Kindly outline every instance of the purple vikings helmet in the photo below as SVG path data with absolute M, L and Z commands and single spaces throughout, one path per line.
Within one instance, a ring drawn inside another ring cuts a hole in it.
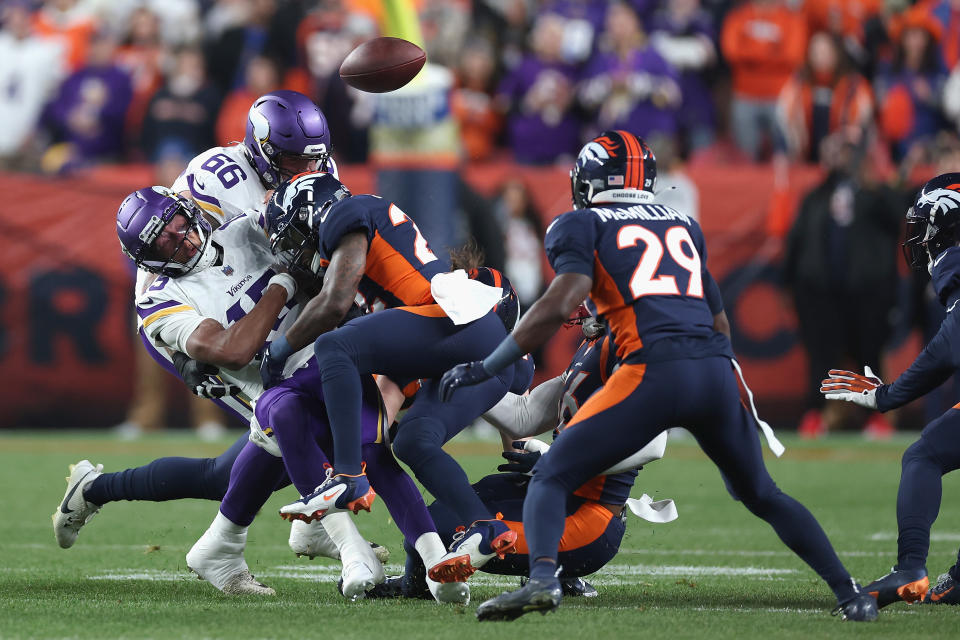
M 136 266 L 150 272 L 174 278 L 209 267 L 216 259 L 218 252 L 209 248 L 212 230 L 199 209 L 191 200 L 185 199 L 166 187 L 156 186 L 133 191 L 122 203 L 117 214 L 117 231 L 123 252 L 135 262 Z M 187 219 L 188 226 L 172 255 L 176 254 L 185 243 L 192 244 L 197 250 L 187 263 L 180 263 L 170 258 L 164 258 L 157 254 L 154 244 L 166 226 L 178 213 Z M 200 241 L 199 246 L 190 240 L 191 231 L 196 231 Z
M 289 179 L 292 175 L 284 175 L 279 164 L 282 157 L 306 160 L 317 160 L 317 165 L 309 169 L 326 171 L 330 152 L 330 133 L 326 118 L 315 103 L 303 94 L 288 90 L 281 90 L 265 94 L 256 100 L 249 111 L 243 143 L 258 174 L 265 185 L 270 188 L 277 188 L 283 179 Z

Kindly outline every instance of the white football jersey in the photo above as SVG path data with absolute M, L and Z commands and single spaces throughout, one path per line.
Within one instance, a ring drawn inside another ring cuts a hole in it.
M 247 156 L 242 143 L 229 146 L 211 148 L 194 157 L 172 186 L 172 190 L 177 193 L 189 192 L 194 201 L 210 216 L 220 223 L 245 210 L 262 209 L 267 191 Z
M 264 232 L 252 213 L 239 215 L 229 219 L 213 232 L 211 239 L 223 249 L 223 263 L 177 278 L 160 276 L 136 298 L 139 328 L 162 351 L 170 349 L 191 355 L 186 346 L 188 339 L 204 319 L 211 318 L 226 328 L 245 316 L 259 300 L 268 281 L 276 273 L 270 268 L 274 261 Z M 221 378 L 239 386 L 247 400 L 254 400 L 263 390 L 260 378 L 258 361 L 254 361 L 239 370 L 220 369 Z M 298 316 L 302 306 L 292 298 L 285 306 L 267 339 L 268 343 L 288 329 Z M 312 354 L 312 344 L 289 357 L 283 375 L 288 376 L 305 364 Z

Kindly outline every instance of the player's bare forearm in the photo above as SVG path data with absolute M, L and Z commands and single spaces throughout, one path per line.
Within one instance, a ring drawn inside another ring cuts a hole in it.
M 283 286 L 272 284 L 265 289 L 263 295 L 250 312 L 226 329 L 219 323 L 211 319 L 205 319 L 189 337 L 186 346 L 189 356 L 199 361 L 232 370 L 237 370 L 249 364 L 266 340 L 287 300 L 287 293 Z
M 297 320 L 287 331 L 286 338 L 291 348 L 296 351 L 311 343 L 322 334 L 336 328 L 343 319 L 353 303 L 362 277 L 366 267 L 366 255 L 368 248 L 368 241 L 365 232 L 354 232 L 344 236 L 333 254 L 325 273 L 321 291 L 304 308 Z
M 530 353 L 545 344 L 570 316 L 573 311 L 586 299 L 590 292 L 593 281 L 589 276 L 573 273 L 567 273 L 556 276 L 540 299 L 524 314 L 512 334 L 523 353 Z

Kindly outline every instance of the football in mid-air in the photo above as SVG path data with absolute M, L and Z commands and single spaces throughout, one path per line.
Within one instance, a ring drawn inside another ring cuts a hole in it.
M 392 91 L 404 86 L 417 75 L 426 62 L 426 53 L 419 47 L 413 43 L 403 39 L 391 37 L 380 37 L 365 42 L 354 49 L 344 60 L 340 67 L 339 74 L 345 83 L 359 90 L 374 93 L 382 93 Z

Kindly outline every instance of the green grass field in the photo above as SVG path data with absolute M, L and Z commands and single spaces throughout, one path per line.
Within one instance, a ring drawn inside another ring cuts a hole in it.
M 216 514 L 216 503 L 193 500 L 163 503 L 112 503 L 85 528 L 73 549 L 59 550 L 52 535 L 50 516 L 62 497 L 68 464 L 85 457 L 111 471 L 140 464 L 162 455 L 217 455 L 228 444 L 204 445 L 182 435 L 156 436 L 132 443 L 119 443 L 104 433 L 0 433 L 0 486 L 4 487 L 0 523 L 0 638 L 389 638 L 473 638 L 485 633 L 507 638 L 701 637 L 730 638 L 952 636 L 956 631 L 960 609 L 896 604 L 882 611 L 879 622 L 869 625 L 844 624 L 829 615 L 834 599 L 825 585 L 780 543 L 768 526 L 728 498 L 717 471 L 691 442 L 671 442 L 665 458 L 641 472 L 634 496 L 674 497 L 681 517 L 671 524 L 651 525 L 631 516 L 620 555 L 592 579 L 601 597 L 588 600 L 567 599 L 557 614 L 530 615 L 512 623 L 478 623 L 472 613 L 479 602 L 517 584 L 516 580 L 478 574 L 472 581 L 472 605 L 462 608 L 422 602 L 345 602 L 335 590 L 339 567 L 331 561 L 298 559 L 285 547 L 289 526 L 276 515 L 276 509 L 295 495 L 292 488 L 275 495 L 251 528 L 246 559 L 255 575 L 278 590 L 275 599 L 227 598 L 187 572 L 183 556 Z M 805 503 L 819 519 L 851 572 L 864 583 L 886 572 L 895 561 L 895 501 L 900 455 L 913 437 L 878 444 L 840 436 L 810 445 L 786 437 L 787 453 L 779 460 L 767 457 L 772 474 L 783 489 Z M 944 481 L 945 508 L 934 528 L 929 567 L 933 579 L 953 563 L 960 540 L 960 474 Z M 401 540 L 381 503 L 356 519 L 365 536 L 389 547 L 394 574 L 402 562 Z M 496 447 L 486 443 L 454 443 L 452 449 L 475 480 L 496 465 Z

